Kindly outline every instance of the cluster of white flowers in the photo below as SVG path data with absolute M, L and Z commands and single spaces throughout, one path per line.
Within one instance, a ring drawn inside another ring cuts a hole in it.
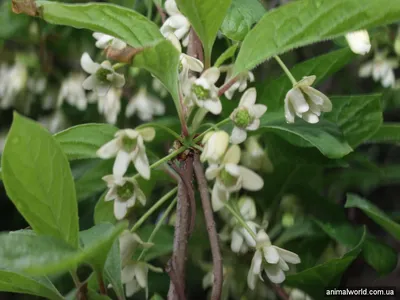
M 177 7 L 175 0 L 165 0 L 165 9 L 169 17 L 162 26 L 160 30 L 162 34 L 167 38 L 171 33 L 175 35 L 178 39 L 182 41 L 183 46 L 187 46 L 189 42 L 189 37 L 190 23 L 188 19 L 181 13 Z
M 139 245 L 145 248 L 152 246 L 150 245 L 152 244 L 144 243 L 137 234 L 132 233 L 126 230 L 119 237 L 120 248 L 121 264 L 122 268 L 121 273 L 121 280 L 125 287 L 125 292 L 127 297 L 130 297 L 141 289 L 145 289 L 146 293 L 146 299 L 148 296 L 148 271 L 150 270 L 161 273 L 162 269 L 153 266 L 145 262 L 132 260 L 132 256 Z
M 264 183 L 262 178 L 257 174 L 251 170 L 239 164 L 241 153 L 240 147 L 237 145 L 233 145 L 228 148 L 229 144 L 229 135 L 224 131 L 219 131 L 215 132 L 210 132 L 205 135 L 202 142 L 204 145 L 204 149 L 201 155 L 201 161 L 208 161 L 209 165 L 206 171 L 206 178 L 209 180 L 215 180 L 212 192 L 212 204 L 214 211 L 220 210 L 229 199 L 232 192 L 239 192 L 242 188 L 249 191 L 258 191 L 263 187 Z
M 373 60 L 366 63 L 361 66 L 359 70 L 359 76 L 363 78 L 368 77 L 373 77 L 374 81 L 381 82 L 382 86 L 387 88 L 395 86 L 396 80 L 394 70 L 399 67 L 398 59 L 394 58 L 387 58 L 387 54 L 383 52 L 376 52 Z
M 9 67 L 5 64 L 0 65 L 0 109 L 6 109 L 11 108 L 13 104 L 16 97 L 26 86 L 28 77 L 28 71 L 26 65 L 17 61 L 13 66 Z
M 137 198 L 145 206 L 146 199 L 138 184 L 134 178 L 124 177 L 131 162 L 133 163 L 136 169 L 141 176 L 146 179 L 150 179 L 150 168 L 148 159 L 146 153 L 144 142 L 149 142 L 153 140 L 155 136 L 155 132 L 154 128 L 148 127 L 141 129 L 126 129 L 117 131 L 114 139 L 101 147 L 96 153 L 100 158 L 105 159 L 116 157 L 113 168 L 113 174 L 102 177 L 107 184 L 109 190 L 105 197 L 105 201 L 109 201 L 114 200 L 114 215 L 119 220 L 123 219 L 126 215 L 129 209 L 135 205 Z

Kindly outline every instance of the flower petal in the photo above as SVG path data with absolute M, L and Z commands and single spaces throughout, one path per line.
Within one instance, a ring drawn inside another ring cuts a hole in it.
M 202 72 L 204 67 L 203 63 L 199 60 L 195 58 L 185 54 L 182 54 L 185 56 L 187 64 L 188 64 L 190 70 L 197 72 Z
M 257 250 L 254 255 L 252 261 L 252 266 L 251 266 L 253 274 L 256 275 L 257 275 L 261 273 L 262 257 L 261 251 Z
M 115 216 L 117 220 L 121 220 L 126 216 L 128 208 L 127 207 L 125 202 L 121 202 L 117 200 L 114 200 L 114 216 Z
M 266 261 L 271 264 L 277 264 L 279 261 L 280 257 L 278 252 L 273 246 L 263 247 L 264 256 Z
M 144 141 L 149 142 L 153 140 L 156 134 L 155 129 L 152 127 L 146 127 L 144 128 L 136 130 L 140 133 Z
M 300 258 L 297 254 L 287 250 L 274 246 L 273 246 L 278 252 L 281 258 L 285 260 L 287 262 L 293 264 L 297 264 L 301 262 Z
M 231 236 L 232 237 L 231 244 L 231 250 L 236 253 L 239 253 L 241 249 L 244 239 L 242 235 L 238 232 L 235 230 L 233 230 Z
M 254 105 L 256 101 L 257 93 L 255 88 L 249 88 L 242 96 L 240 102 L 239 101 L 239 106 L 243 106 L 247 108 L 249 108 Z
M 244 129 L 240 128 L 236 126 L 235 126 L 232 131 L 230 138 L 230 142 L 233 144 L 239 144 L 245 141 L 247 137 L 247 131 Z
M 285 279 L 285 275 L 282 269 L 276 264 L 272 264 L 265 267 L 265 270 L 268 277 L 272 282 L 278 284 L 282 283 Z
M 138 263 L 135 267 L 134 271 L 135 273 L 135 277 L 137 280 L 140 286 L 143 288 L 147 287 L 147 278 L 148 270 L 147 266 L 143 263 Z
M 224 207 L 224 203 L 228 200 L 229 196 L 229 193 L 219 187 L 218 183 L 215 183 L 212 192 L 212 205 L 213 209 L 215 212 L 220 210 L 220 209 Z
M 241 152 L 240 147 L 236 145 L 231 145 L 233 146 L 230 146 L 223 159 L 222 163 L 225 164 L 238 164 L 240 160 Z
M 247 190 L 252 191 L 256 191 L 261 190 L 264 184 L 263 179 L 257 174 L 251 170 L 245 167 L 241 166 L 239 166 L 242 179 L 242 187 Z
M 141 288 L 138 283 L 136 279 L 134 279 L 126 283 L 125 288 L 125 292 L 127 297 L 130 297 L 140 290 Z
M 206 169 L 205 173 L 205 177 L 206 175 L 207 180 L 211 180 L 215 179 L 220 171 L 220 169 L 219 165 L 215 164 L 212 164 Z
M 86 90 L 93 90 L 95 87 L 97 83 L 97 79 L 96 79 L 95 75 L 89 75 L 82 83 L 82 87 Z
M 216 99 L 208 99 L 204 101 L 203 106 L 204 108 L 213 114 L 216 115 L 220 114 L 222 110 L 222 105 L 219 99 L 218 98 Z
M 252 109 L 253 117 L 258 118 L 260 118 L 267 110 L 267 106 L 263 104 L 256 104 L 252 106 Z
M 134 264 L 129 264 L 124 267 L 123 268 L 121 272 L 121 279 L 122 283 L 126 284 L 127 283 L 133 280 L 135 276 L 134 270 L 135 266 Z
M 288 92 L 288 96 L 289 100 L 293 107 L 296 113 L 303 113 L 309 110 L 309 106 L 306 101 L 302 92 L 299 88 L 293 88 Z
M 97 156 L 103 159 L 108 159 L 116 156 L 116 155 L 120 148 L 119 147 L 117 139 L 114 139 L 109 142 L 103 145 L 96 153 Z
M 203 72 L 203 73 L 201 76 L 201 78 L 205 78 L 209 83 L 214 84 L 218 81 L 220 75 L 220 71 L 218 68 L 214 67 L 212 67 Z
M 150 168 L 148 159 L 146 154 L 144 151 L 140 151 L 134 161 L 134 163 L 135 167 L 138 172 L 144 179 L 149 180 L 150 178 Z
M 127 151 L 119 150 L 117 154 L 113 167 L 113 174 L 120 177 L 124 176 L 129 166 L 131 160 L 131 156 L 130 153 L 126 152 Z
M 90 56 L 86 51 L 82 56 L 80 62 L 82 67 L 84 71 L 90 74 L 94 74 L 100 68 L 100 64 L 93 62 L 93 61 Z
M 254 119 L 252 123 L 249 124 L 246 128 L 246 130 L 253 131 L 258 129 L 260 125 L 260 119 Z

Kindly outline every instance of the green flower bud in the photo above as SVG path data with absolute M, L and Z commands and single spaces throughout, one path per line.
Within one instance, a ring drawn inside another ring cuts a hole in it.
M 247 109 L 243 108 L 239 108 L 236 113 L 233 120 L 236 126 L 243 128 L 245 128 L 252 122 L 252 118 L 249 113 Z
M 118 186 L 117 190 L 117 194 L 120 199 L 125 201 L 132 197 L 132 196 L 134 192 L 134 185 L 132 182 L 128 181 L 123 185 L 122 186 Z

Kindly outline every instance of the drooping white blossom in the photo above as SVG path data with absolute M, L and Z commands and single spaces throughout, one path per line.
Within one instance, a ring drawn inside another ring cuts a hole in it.
M 208 161 L 210 164 L 214 164 L 219 163 L 222 158 L 225 154 L 229 144 L 229 135 L 224 131 L 213 131 L 206 134 L 203 139 L 202 143 L 204 147 L 202 152 L 200 158 L 202 162 Z
M 141 238 L 135 233 L 133 233 L 128 230 L 124 230 L 121 234 L 119 238 L 119 245 L 121 261 L 122 266 L 126 265 L 130 261 L 132 260 L 132 257 L 136 249 L 139 245 L 145 247 L 150 247 L 149 243 L 147 243 L 143 242 Z
M 82 111 L 87 109 L 88 99 L 86 95 L 85 91 L 82 86 L 83 81 L 84 82 L 85 78 L 84 74 L 80 73 L 70 73 L 67 78 L 62 81 L 61 87 L 59 91 L 58 98 L 57 102 L 59 106 L 65 101 L 72 106 L 76 107 L 77 109 Z
M 120 50 L 124 49 L 127 45 L 125 42 L 115 37 L 105 34 L 99 32 L 95 32 L 94 31 L 93 36 L 96 40 L 95 46 L 98 48 L 102 49 L 106 49 L 107 47 L 111 47 L 111 48 L 116 50 Z
M 27 81 L 27 89 L 34 94 L 38 95 L 42 94 L 45 90 L 47 85 L 47 81 L 46 77 L 39 77 L 33 78 L 35 77 L 29 77 Z
M 367 54 L 370 50 L 371 49 L 371 45 L 369 35 L 367 30 L 358 30 L 360 31 L 351 32 L 347 34 L 345 36 L 350 48 L 354 53 L 358 54 L 363 55 Z
M 18 94 L 26 87 L 28 76 L 28 71 L 26 65 L 17 61 L 13 66 L 9 67 L 3 63 L 0 67 L 0 109 L 6 109 L 10 108 L 13 104 Z
M 209 180 L 215 180 L 214 186 L 212 192 L 212 204 L 214 211 L 218 211 L 223 207 L 225 202 L 229 200 L 231 193 L 238 191 L 243 188 L 243 189 L 251 191 L 258 191 L 263 187 L 264 183 L 262 178 L 257 174 L 248 168 L 238 165 L 240 158 L 240 148 L 236 145 L 232 145 L 228 150 L 223 158 L 222 162 L 219 164 L 212 164 L 207 168 L 205 176 Z
M 256 136 L 252 136 L 246 139 L 244 144 L 245 148 L 243 152 L 242 150 L 241 163 L 245 166 L 256 171 L 262 171 L 270 173 L 272 172 L 274 168 L 266 150 L 259 143 Z
M 246 220 L 253 220 L 256 218 L 257 214 L 256 205 L 254 199 L 248 196 L 241 196 L 238 202 L 238 206 L 240 214 L 241 214 L 245 221 Z
M 119 89 L 112 87 L 106 95 L 102 96 L 97 96 L 93 94 L 87 99 L 91 100 L 89 102 L 93 101 L 91 98 L 97 99 L 98 103 L 98 110 L 100 114 L 104 115 L 107 122 L 111 124 L 115 124 L 121 109 L 121 99 L 122 89 Z
M 125 116 L 129 118 L 130 117 L 135 114 L 143 121 L 149 121 L 153 119 L 153 116 L 162 116 L 165 112 L 165 107 L 164 103 L 157 98 L 151 95 L 147 92 L 146 88 L 143 87 L 139 89 L 138 93 L 131 97 L 125 111 Z
M 330 112 L 332 109 L 332 104 L 328 97 L 319 91 L 310 86 L 315 82 L 316 76 L 305 77 L 293 86 L 293 88 L 287 93 L 284 101 L 285 113 L 285 118 L 288 123 L 294 123 L 296 115 L 309 123 L 313 124 L 319 122 L 319 118 L 322 112 Z
M 390 87 L 394 88 L 396 80 L 394 70 L 399 66 L 398 59 L 391 59 L 386 57 L 386 53 L 380 52 L 382 53 L 376 53 L 374 59 L 362 65 L 359 70 L 359 76 L 364 78 L 372 76 L 373 80 L 377 82 L 381 82 L 382 86 L 387 88 Z
M 126 172 L 130 163 L 133 162 L 136 169 L 141 176 L 146 179 L 150 179 L 150 171 L 149 162 L 146 154 L 144 142 L 149 142 L 153 140 L 155 136 L 155 128 L 147 127 L 145 128 L 135 130 L 131 129 L 125 129 L 117 131 L 114 139 L 101 147 L 97 152 L 97 156 L 103 159 L 108 159 L 114 157 L 116 157 L 113 168 L 113 174 L 117 177 L 122 177 Z
M 111 63 L 107 60 L 102 62 L 101 64 L 94 62 L 91 58 L 88 53 L 85 52 L 81 58 L 81 66 L 90 76 L 85 79 L 82 84 L 83 88 L 87 90 L 92 90 L 100 96 L 105 96 L 109 90 L 112 86 L 118 88 L 124 87 L 125 81 L 124 75 L 117 73 L 112 67 Z
M 235 126 L 234 127 L 231 135 L 230 140 L 233 144 L 239 144 L 246 140 L 247 136 L 247 130 L 252 131 L 259 129 L 260 122 L 259 118 L 266 112 L 267 108 L 264 104 L 255 104 L 257 95 L 255 88 L 250 88 L 243 94 L 240 101 L 238 106 L 232 113 L 230 117 L 233 122 Z
M 143 262 L 131 262 L 122 269 L 121 278 L 122 283 L 125 284 L 125 292 L 127 297 L 130 297 L 141 289 L 145 289 L 147 292 L 148 286 L 148 271 L 149 269 L 147 264 Z
M 182 41 L 183 46 L 187 47 L 189 40 L 190 21 L 181 13 L 177 7 L 175 0 L 167 0 L 165 3 L 165 9 L 169 16 L 169 18 L 165 21 L 160 30 L 163 36 L 168 37 L 169 34 L 173 33 L 178 39 Z
M 217 115 L 221 113 L 222 109 L 222 105 L 220 100 L 218 96 L 218 89 L 215 85 L 220 75 L 220 72 L 218 68 L 212 67 L 203 72 L 199 78 L 193 80 L 193 82 L 191 85 L 189 98 L 198 106 L 205 109 L 213 114 Z
M 118 221 L 119 220 L 123 219 L 126 215 L 129 209 L 134 206 L 137 199 L 144 206 L 146 202 L 146 198 L 144 194 L 135 180 L 131 178 L 117 176 L 115 175 L 108 175 L 101 178 L 106 182 L 109 189 L 105 197 L 105 201 L 114 201 L 114 215 Z
M 255 78 L 253 73 L 251 71 L 247 71 L 238 75 L 238 77 L 236 81 L 224 94 L 225 95 L 227 99 L 231 100 L 233 96 L 236 91 L 242 92 L 247 89 L 248 82 L 254 82 Z M 233 65 L 223 65 L 218 68 L 222 71 L 220 72 L 226 72 L 225 84 L 226 84 L 232 79 L 233 69 Z
M 313 300 L 310 296 L 303 291 L 295 288 L 291 290 L 289 294 L 289 300 Z
M 247 282 L 250 289 L 254 290 L 257 278 L 258 276 L 262 281 L 262 271 L 264 271 L 272 283 L 281 284 L 285 279 L 285 272 L 289 270 L 288 263 L 293 264 L 297 264 L 301 262 L 298 255 L 290 251 L 272 245 L 269 237 L 264 230 L 260 230 L 257 235 L 256 240 L 256 251 L 253 257 L 250 269 L 248 273 Z
M 179 76 L 180 84 L 184 92 L 187 90 L 186 85 L 190 85 L 189 78 L 189 73 L 190 71 L 195 72 L 202 72 L 204 67 L 203 63 L 199 60 L 182 52 L 182 49 L 179 41 L 175 35 L 171 33 L 171 34 L 168 35 L 167 39 L 171 41 L 171 42 L 180 53 L 180 57 Z
M 168 91 L 165 87 L 160 80 L 154 77 L 152 81 L 152 87 L 155 92 L 159 93 L 159 95 L 163 98 L 164 98 L 168 95 Z

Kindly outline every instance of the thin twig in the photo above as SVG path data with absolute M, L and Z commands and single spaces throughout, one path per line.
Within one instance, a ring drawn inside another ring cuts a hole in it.
M 171 260 L 168 260 L 165 270 L 169 276 L 173 285 L 179 300 L 184 300 L 185 298 L 184 287 L 182 287 L 181 283 L 175 271 L 175 263 L 173 262 L 173 258 L 169 259 Z
M 102 274 L 102 272 L 100 271 L 98 272 L 97 273 L 97 282 L 98 280 L 100 294 L 105 295 L 107 295 L 107 290 L 105 286 L 104 280 Z
M 290 297 L 289 296 L 286 292 L 280 285 L 276 284 L 272 284 L 272 286 L 278 296 L 283 300 L 289 300 Z
M 203 166 L 199 159 L 199 155 L 195 152 L 194 161 L 194 169 L 197 181 L 202 203 L 205 220 L 210 242 L 211 249 L 213 261 L 213 270 L 214 280 L 212 289 L 211 300 L 218 300 L 221 298 L 223 279 L 223 274 L 222 259 L 220 250 L 219 241 L 212 210 L 211 205 L 208 189 Z
M 166 19 L 166 15 L 163 9 L 158 5 L 156 5 L 156 8 L 161 18 L 162 23 L 165 23 Z
M 232 85 L 236 83 L 236 81 L 240 78 L 237 76 L 231 79 L 218 90 L 218 97 L 222 96 L 231 86 L 232 88 Z

